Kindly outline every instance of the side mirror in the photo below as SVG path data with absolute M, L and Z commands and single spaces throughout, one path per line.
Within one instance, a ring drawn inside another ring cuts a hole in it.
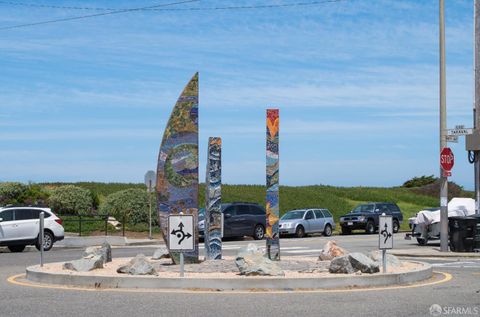
M 231 216 L 231 214 L 229 213 L 228 213 L 224 214 L 224 216 L 225 220 L 226 218 L 230 218 Z

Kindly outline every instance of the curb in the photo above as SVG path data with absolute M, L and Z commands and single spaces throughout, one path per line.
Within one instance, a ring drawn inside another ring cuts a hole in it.
M 256 290 L 278 290 L 282 291 L 334 289 L 352 287 L 369 287 L 388 286 L 413 283 L 431 278 L 433 274 L 432 265 L 423 262 L 411 261 L 410 262 L 422 264 L 421 268 L 409 272 L 368 275 L 354 275 L 313 278 L 309 277 L 301 278 L 269 277 L 248 277 L 244 276 L 236 278 L 191 278 L 187 277 L 169 278 L 142 276 L 108 276 L 76 275 L 69 273 L 60 273 L 42 272 L 39 266 L 31 266 L 26 269 L 26 279 L 33 282 L 48 284 L 95 288 L 131 288 L 185 290 L 211 291 Z
M 480 260 L 480 253 L 460 253 L 462 252 L 454 253 L 449 253 L 421 254 L 406 253 L 396 252 L 390 252 L 388 253 L 398 257 L 402 257 L 423 258 L 479 258 Z

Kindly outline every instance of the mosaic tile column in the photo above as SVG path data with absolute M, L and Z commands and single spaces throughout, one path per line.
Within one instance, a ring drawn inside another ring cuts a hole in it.
M 196 73 L 186 86 L 178 99 L 172 112 L 164 133 L 158 157 L 157 174 L 157 207 L 160 225 L 165 242 L 168 247 L 168 215 L 181 213 L 194 215 L 194 229 L 196 233 L 194 242 L 195 250 L 191 252 L 184 252 L 185 263 L 198 263 L 198 73 Z M 170 255 L 175 264 L 179 264 L 180 252 L 170 251 Z
M 266 194 L 266 242 L 268 258 L 272 260 L 280 260 L 279 226 L 279 109 L 267 109 L 266 120 L 266 185 L 267 189 Z
M 222 216 L 221 207 L 221 138 L 217 137 L 210 137 L 208 145 L 208 153 L 206 175 L 206 191 L 205 228 L 205 245 L 206 259 L 218 260 L 222 258 L 222 253 L 221 220 Z

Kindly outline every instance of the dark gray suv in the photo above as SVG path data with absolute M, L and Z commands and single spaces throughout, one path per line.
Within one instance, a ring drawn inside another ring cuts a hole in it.
M 221 205 L 223 216 L 224 214 L 224 237 L 235 237 L 252 236 L 254 239 L 259 240 L 263 239 L 265 234 L 266 220 L 266 213 L 264 208 L 256 203 L 240 202 L 235 202 L 233 203 L 225 203 Z M 204 208 L 199 210 L 199 235 L 202 239 L 204 236 L 205 221 L 204 216 Z
M 342 230 L 342 234 L 350 234 L 352 230 L 359 229 L 364 229 L 366 233 L 373 234 L 378 230 L 379 221 L 379 217 L 383 212 L 387 215 L 392 215 L 393 221 L 393 230 L 395 234 L 399 231 L 400 225 L 403 221 L 403 214 L 397 204 L 388 202 L 370 202 L 372 203 L 361 204 L 356 207 L 349 213 L 340 217 L 340 223 Z

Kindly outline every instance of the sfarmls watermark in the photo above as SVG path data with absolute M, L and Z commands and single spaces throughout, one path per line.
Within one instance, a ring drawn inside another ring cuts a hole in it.
M 433 304 L 429 309 L 430 313 L 433 316 L 450 315 L 469 316 L 467 315 L 474 316 L 480 316 L 480 307 L 474 306 L 441 306 L 437 304 Z

